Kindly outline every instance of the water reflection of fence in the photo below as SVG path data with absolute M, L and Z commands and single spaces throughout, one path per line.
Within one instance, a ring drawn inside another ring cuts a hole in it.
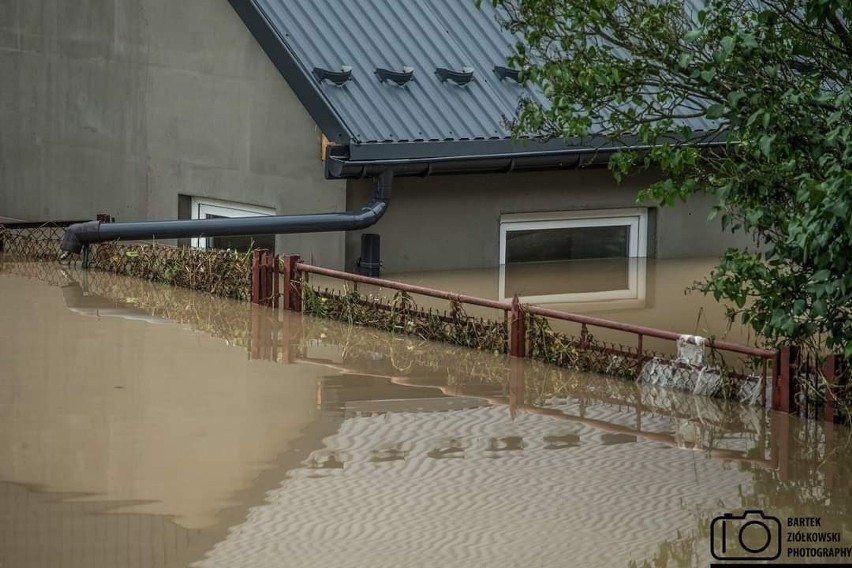
M 766 414 L 765 410 L 652 387 L 644 387 L 618 380 L 590 377 L 584 374 L 515 359 L 506 361 L 487 353 L 470 352 L 447 356 L 442 366 L 431 361 L 428 353 L 420 352 L 414 339 L 401 341 L 360 329 L 354 330 L 343 324 L 307 321 L 298 329 L 300 353 L 291 363 L 320 365 L 347 375 L 380 377 L 403 386 L 438 389 L 447 396 L 482 400 L 492 405 L 505 406 L 514 414 L 545 415 L 555 420 L 589 426 L 614 438 L 614 443 L 638 440 L 662 444 L 682 450 L 700 451 L 706 455 L 772 473 L 781 482 L 818 481 L 830 489 L 837 478 L 835 453 L 844 447 L 844 440 L 835 440 L 832 424 L 821 425 L 779 413 Z M 330 348 L 341 356 L 336 360 L 308 355 L 311 344 L 319 351 Z M 617 408 L 622 420 L 602 419 L 595 413 L 603 407 Z M 804 445 L 820 459 L 802 460 L 801 449 Z M 681 425 L 680 429 L 664 426 L 659 417 L 670 419 L 669 425 Z M 544 398 L 538 397 L 542 388 L 550 394 Z M 447 367 L 446 359 L 455 363 Z
M 300 262 L 299 256 L 289 255 L 280 258 L 267 251 L 255 251 L 252 267 L 253 285 L 252 302 L 277 307 L 281 297 L 284 309 L 316 314 L 316 302 L 305 302 L 306 295 L 336 309 L 322 309 L 337 317 L 345 317 L 351 322 L 418 334 L 424 337 L 442 339 L 452 335 L 439 331 L 453 325 L 477 332 L 480 336 L 476 341 L 459 342 L 457 335 L 450 338 L 451 342 L 482 348 L 478 343 L 485 343 L 487 349 L 501 351 L 520 358 L 529 357 L 551 363 L 635 379 L 646 362 L 655 358 L 675 367 L 685 365 L 682 361 L 647 349 L 643 342 L 646 337 L 676 342 L 685 338 L 679 333 L 521 304 L 516 296 L 512 302 L 492 300 L 400 282 L 370 277 L 314 266 Z M 784 371 L 780 354 L 774 351 L 709 338 L 705 343 L 717 365 L 721 363 L 725 377 L 740 380 L 757 378 L 760 401 L 765 404 L 765 386 L 771 375 L 773 382 L 773 408 L 783 409 L 785 402 L 792 401 L 789 384 L 791 376 L 789 367 Z M 394 291 L 407 297 L 412 294 L 449 301 L 452 307 L 449 315 L 419 308 L 413 302 L 389 303 L 351 291 L 342 294 L 310 286 L 309 275 L 318 275 L 356 284 L 370 285 Z M 502 311 L 502 322 L 460 317 L 458 307 L 465 304 Z M 600 328 L 633 336 L 633 345 L 599 342 L 589 328 Z M 572 322 L 580 327 L 577 335 L 556 333 L 550 329 L 549 320 Z M 346 304 L 373 307 L 373 312 L 365 322 L 354 316 L 365 313 L 348 308 Z M 733 355 L 734 361 L 725 361 L 723 353 Z M 489 341 L 482 341 L 482 335 L 492 335 Z

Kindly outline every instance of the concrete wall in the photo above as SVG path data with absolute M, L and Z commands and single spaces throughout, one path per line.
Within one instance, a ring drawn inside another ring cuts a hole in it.
M 345 204 L 345 182 L 324 181 L 321 165 L 319 131 L 226 0 L 0 0 L 0 216 L 28 219 L 92 217 L 97 212 L 109 212 L 119 220 L 177 218 L 179 193 L 274 207 L 280 214 L 342 210 Z M 338 234 L 280 237 L 279 250 L 297 252 L 324 265 L 340 266 L 343 258 L 343 236 Z
M 400 272 L 430 270 L 449 270 L 495 266 L 499 264 L 499 231 L 501 214 L 514 213 L 636 207 L 636 193 L 651 182 L 650 177 L 631 179 L 620 185 L 616 184 L 610 172 L 603 168 L 571 171 L 477 175 L 439 176 L 428 178 L 399 178 L 395 180 L 391 205 L 383 219 L 368 231 L 382 234 L 382 257 L 385 272 Z M 695 257 L 719 255 L 726 247 L 746 245 L 742 237 L 722 232 L 719 224 L 706 221 L 712 201 L 707 197 L 695 197 L 690 202 L 671 209 L 664 208 L 654 211 L 649 239 L 649 254 L 662 258 Z M 368 181 L 352 181 L 348 188 L 349 207 L 367 202 L 372 190 Z M 360 233 L 350 232 L 346 240 L 347 267 L 352 267 L 360 254 Z

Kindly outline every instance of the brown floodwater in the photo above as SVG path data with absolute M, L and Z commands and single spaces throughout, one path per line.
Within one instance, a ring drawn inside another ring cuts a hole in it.
M 108 274 L 59 268 L 56 264 L 0 262 L 0 567 L 167 567 L 566 566 L 710 566 L 712 549 L 726 557 L 745 554 L 735 537 L 764 557 L 778 549 L 783 561 L 798 560 L 787 555 L 852 553 L 852 441 L 846 428 L 564 369 L 288 314 Z M 769 518 L 713 518 L 760 508 Z M 788 526 L 798 517 L 818 519 L 805 528 Z M 825 544 L 786 542 L 790 539 L 839 539 Z M 724 552 L 718 536 L 724 526 L 728 540 Z M 807 555 L 807 562 L 840 560 Z

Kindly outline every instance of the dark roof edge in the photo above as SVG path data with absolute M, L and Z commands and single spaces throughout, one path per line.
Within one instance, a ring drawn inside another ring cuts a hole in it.
M 328 139 L 337 144 L 348 144 L 351 138 L 351 134 L 339 116 L 332 110 L 320 88 L 311 75 L 301 68 L 295 56 L 284 41 L 269 22 L 266 15 L 254 0 L 228 0 L 232 6 L 296 95 L 299 100 L 322 132 Z
M 512 141 L 446 142 L 456 153 L 449 155 L 417 157 L 389 157 L 386 151 L 382 159 L 352 159 L 346 147 L 332 148 L 325 161 L 325 176 L 329 179 L 356 178 L 370 177 L 390 168 L 398 176 L 425 176 L 442 174 L 487 173 L 565 169 L 607 165 L 612 155 L 619 151 L 628 150 L 640 152 L 650 150 L 650 145 L 611 144 L 598 146 L 584 145 L 571 146 L 562 141 L 532 142 L 519 148 L 516 142 L 514 152 L 511 145 L 495 143 Z M 694 143 L 694 147 L 705 148 L 722 147 L 726 143 L 722 140 L 714 139 L 706 142 Z M 403 145 L 398 143 L 383 145 L 392 148 Z
M 607 164 L 614 150 L 576 149 L 571 151 L 471 155 L 424 158 L 408 158 L 384 160 L 364 160 L 356 161 L 330 153 L 326 159 L 325 176 L 329 179 L 358 178 L 371 177 L 391 168 L 396 176 L 423 176 L 445 174 L 510 172 L 555 169 L 575 169 L 581 167 Z

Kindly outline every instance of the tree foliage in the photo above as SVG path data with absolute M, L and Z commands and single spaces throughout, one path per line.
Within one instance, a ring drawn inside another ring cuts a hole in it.
M 508 64 L 521 70 L 521 80 L 541 87 L 551 103 L 546 107 L 525 99 L 513 124 L 516 134 L 566 138 L 602 146 L 625 144 L 609 163 L 617 178 L 648 167 L 663 173 L 660 180 L 639 196 L 668 206 L 697 192 L 708 192 L 718 199 L 710 217 L 719 216 L 724 228 L 752 235 L 756 244 L 748 250 L 728 250 L 719 265 L 703 284 L 704 290 L 731 304 L 730 315 L 749 325 L 771 345 L 794 343 L 843 350 L 852 356 L 852 158 L 852 91 L 849 86 L 852 69 L 852 2 L 836 0 L 709 0 L 705 2 L 673 0 L 491 0 L 504 16 L 504 26 L 518 35 L 517 51 Z

